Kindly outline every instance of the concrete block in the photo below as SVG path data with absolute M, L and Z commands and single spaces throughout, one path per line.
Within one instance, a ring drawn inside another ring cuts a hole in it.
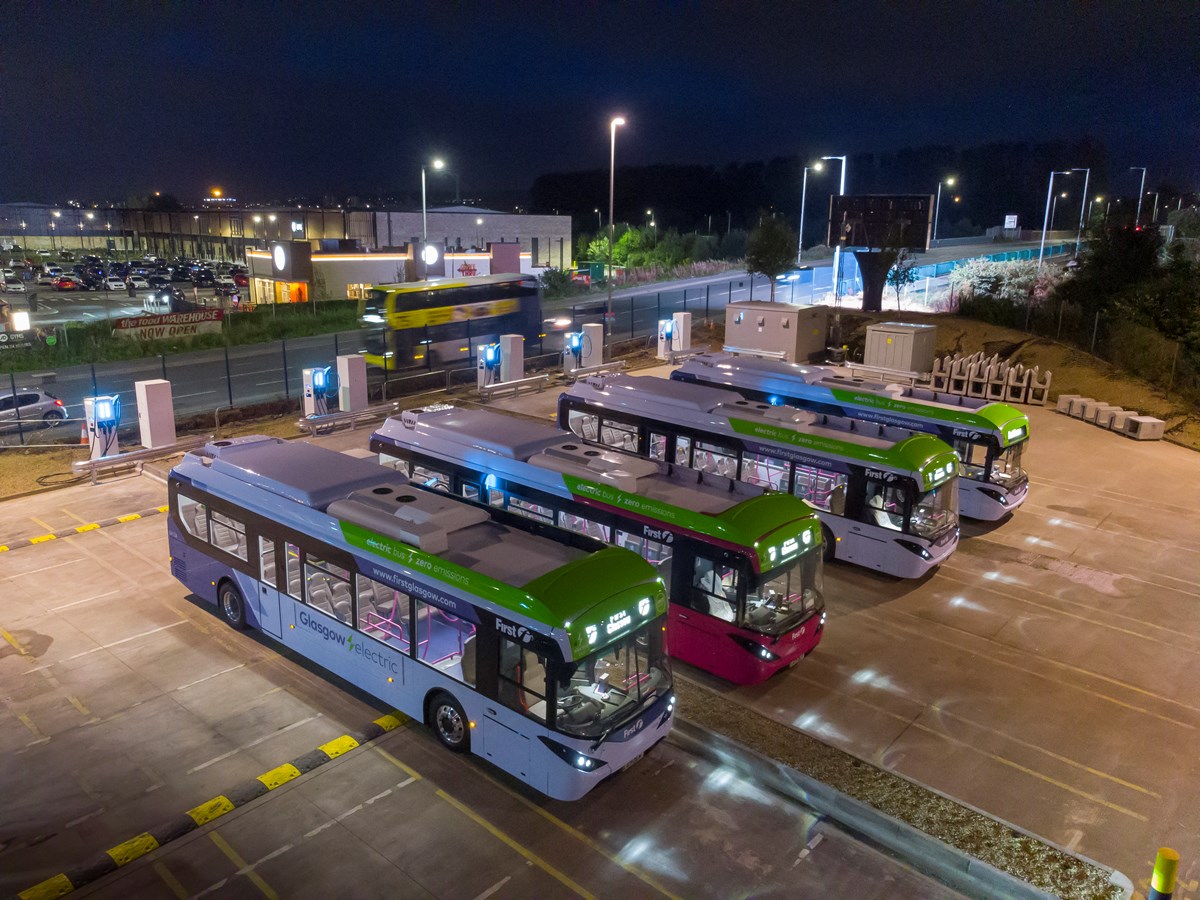
M 1126 421 L 1123 433 L 1136 440 L 1161 440 L 1164 434 L 1165 424 L 1162 420 L 1149 416 L 1131 416 Z
M 1103 401 L 1090 399 L 1086 399 L 1081 402 L 1079 417 L 1089 422 L 1094 422 L 1096 413 L 1099 407 L 1106 405 Z
M 1106 405 L 1098 409 L 1094 422 L 1097 426 L 1105 429 L 1110 428 L 1113 418 L 1116 414 L 1125 412 L 1122 408 L 1110 405 Z
M 1125 410 L 1115 410 L 1109 423 L 1109 428 L 1114 431 L 1124 433 L 1128 419 L 1138 415 L 1137 411 Z
M 1068 411 L 1068 415 L 1077 418 L 1082 418 L 1086 404 L 1095 404 L 1094 398 L 1077 397 L 1071 401 Z
M 1048 399 L 1052 375 L 1050 371 L 1045 372 L 1044 380 L 1039 380 L 1039 368 L 1035 366 L 1031 373 L 1026 402 L 1031 405 L 1044 406 Z
M 1069 414 L 1071 403 L 1081 398 L 1080 395 L 1068 394 L 1061 394 L 1057 399 L 1056 411 L 1065 414 Z

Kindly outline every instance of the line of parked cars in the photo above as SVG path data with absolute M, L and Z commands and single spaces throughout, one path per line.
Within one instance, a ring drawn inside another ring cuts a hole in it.
M 86 255 L 68 270 L 64 265 L 48 261 L 38 263 L 32 258 L 12 258 L 9 266 L 0 270 L 0 291 L 26 293 L 25 280 L 31 280 L 37 285 L 51 287 L 58 291 L 126 291 L 132 286 L 134 290 L 161 292 L 182 281 L 198 288 L 215 288 L 224 287 L 234 290 L 248 286 L 248 275 L 245 266 L 233 263 L 180 258 L 172 262 L 156 256 L 126 262 Z

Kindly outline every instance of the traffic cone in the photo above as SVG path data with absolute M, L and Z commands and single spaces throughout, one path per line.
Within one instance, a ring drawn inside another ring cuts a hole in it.
M 86 418 L 81 424 L 80 445 L 86 445 L 89 443 L 88 439 Z

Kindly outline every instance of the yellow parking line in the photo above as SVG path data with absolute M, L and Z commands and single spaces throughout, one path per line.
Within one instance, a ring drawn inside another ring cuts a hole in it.
M 440 789 L 437 789 L 436 795 L 529 861 L 557 880 L 578 896 L 587 900 L 595 900 L 595 896 L 583 888 L 557 869 L 523 846 L 469 808 Z
M 421 780 L 422 776 L 416 771 L 399 760 L 386 751 L 379 747 L 375 747 L 376 752 L 414 779 Z
M 67 694 L 66 698 L 82 715 L 90 717 L 92 715 L 90 711 L 77 697 Z
M 183 900 L 189 896 L 189 894 L 182 884 L 170 871 L 162 861 L 158 861 L 153 864 L 153 869 L 170 889 L 176 898 Z
M 19 713 L 17 717 L 28 730 L 34 735 L 37 740 L 45 740 L 47 736 L 41 732 L 27 714 L 23 713 Z
M 240 856 L 224 839 L 218 832 L 212 831 L 209 836 L 213 842 L 230 861 L 234 863 L 238 870 L 246 869 L 249 865 Z M 256 871 L 251 870 L 246 873 L 247 878 L 258 888 L 263 895 L 271 900 L 279 900 L 278 896 Z
M 0 636 L 17 651 L 19 655 L 29 657 L 28 653 L 15 636 L 3 628 L 0 628 Z

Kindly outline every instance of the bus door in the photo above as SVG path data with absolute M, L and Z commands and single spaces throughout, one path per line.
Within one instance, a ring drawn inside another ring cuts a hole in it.
M 744 559 L 703 545 L 695 545 L 695 551 L 679 554 L 675 565 L 669 617 L 668 645 L 671 655 L 726 677 L 719 662 L 741 652 L 727 636 L 737 629 L 740 609 L 744 601 L 746 576 Z
M 253 602 L 259 625 L 263 631 L 282 640 L 282 626 L 279 605 L 278 577 L 281 559 L 277 540 L 259 535 L 256 546 L 257 553 L 256 564 L 259 569 L 258 590 Z

